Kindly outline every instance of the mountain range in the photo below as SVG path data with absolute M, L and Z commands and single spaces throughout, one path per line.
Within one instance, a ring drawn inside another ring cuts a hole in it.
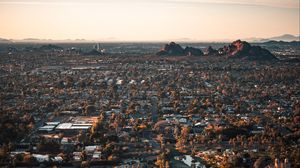
M 14 39 L 10 39 L 0 38 L 0 43 L 22 42 L 37 43 L 52 43 L 56 42 L 65 43 L 69 43 L 75 42 L 73 43 L 86 42 L 97 42 L 93 40 L 77 39 L 69 39 L 61 40 L 45 39 L 31 38 L 19 39 L 21 40 Z M 247 38 L 243 39 L 243 40 L 256 43 L 261 43 L 271 41 L 282 41 L 287 42 L 296 41 L 300 41 L 300 36 L 293 35 L 289 34 L 284 34 L 284 35 L 267 38 Z M 176 40 L 174 41 L 191 41 L 195 42 L 197 41 L 193 39 L 193 40 L 186 38 L 185 38 Z M 109 39 L 106 41 L 110 41 Z
M 277 59 L 270 51 L 259 46 L 249 44 L 248 42 L 239 40 L 237 40 L 226 46 L 225 46 L 216 50 L 211 47 L 208 48 L 205 55 L 210 56 L 224 56 L 228 58 L 234 59 L 253 60 L 258 61 L 273 60 L 277 60 Z M 156 53 L 156 55 L 161 56 L 201 56 L 205 54 L 199 49 L 191 47 L 187 47 L 184 49 L 178 44 L 174 43 L 176 42 L 172 42 L 170 43 L 165 45 L 161 50 Z
M 8 39 L 0 38 L 0 43 L 11 43 L 15 42 L 19 43 L 17 42 L 24 43 L 58 43 L 56 42 L 61 43 L 74 43 L 87 42 L 91 42 L 93 41 L 88 41 L 84 39 L 67 39 L 61 40 L 45 39 L 31 38 L 27 38 L 18 40 L 12 39 Z
M 280 41 L 289 42 L 296 41 L 300 41 L 300 36 L 297 36 L 289 34 L 283 34 L 285 35 L 278 36 L 267 38 L 251 38 L 243 39 L 250 42 L 254 42 L 258 43 L 261 42 L 276 41 Z

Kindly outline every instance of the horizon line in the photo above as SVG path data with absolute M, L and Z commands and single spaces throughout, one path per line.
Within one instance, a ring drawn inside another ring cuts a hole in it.
M 9 38 L 4 38 L 0 36 L 0 39 L 5 40 L 6 40 L 17 43 L 20 42 L 25 42 L 42 43 L 57 42 L 62 43 L 67 42 L 76 43 L 103 42 L 113 43 L 117 43 L 144 42 L 168 42 L 172 41 L 188 43 L 210 42 L 214 43 L 214 42 L 218 43 L 227 42 L 231 42 L 237 40 L 243 40 L 247 41 L 258 42 L 266 40 L 270 40 L 270 38 L 278 37 L 286 35 L 291 35 L 297 38 L 297 37 L 300 38 L 300 34 L 298 35 L 285 33 L 285 34 L 273 36 L 273 37 L 262 38 L 260 37 L 254 37 L 234 38 L 230 38 L 210 39 L 205 39 L 201 40 L 199 39 L 181 38 L 154 40 L 132 40 L 120 39 L 112 37 L 110 37 L 102 39 L 88 39 L 82 38 L 66 39 L 62 39 L 42 38 L 34 38 L 32 37 L 19 39 Z M 298 40 L 295 41 L 300 41 L 300 39 Z

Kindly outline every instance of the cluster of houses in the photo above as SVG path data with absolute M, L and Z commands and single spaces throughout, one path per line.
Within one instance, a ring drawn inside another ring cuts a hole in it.
M 22 56 L 16 63 L 14 58 L 12 54 L 1 63 L 2 77 L 7 76 L 6 81 L 1 82 L 1 98 L 3 111 L 12 111 L 21 117 L 25 114 L 30 115 L 34 120 L 34 126 L 29 127 L 28 135 L 10 143 L 15 145 L 10 151 L 10 164 L 23 165 L 26 159 L 18 159 L 29 157 L 39 164 L 81 165 L 82 166 L 105 165 L 121 167 L 131 166 L 150 167 L 166 167 L 175 163 L 182 164 L 188 167 L 200 167 L 219 166 L 241 153 L 250 153 L 257 157 L 260 151 L 268 154 L 270 149 L 265 145 L 254 141 L 267 136 L 270 125 L 284 121 L 283 125 L 277 125 L 283 136 L 292 134 L 293 130 L 288 128 L 288 124 L 294 115 L 293 106 L 298 103 L 300 98 L 298 69 L 291 70 L 288 63 L 277 65 L 272 65 L 265 63 L 242 62 L 231 60 L 225 62 L 201 58 L 197 61 L 172 61 L 165 59 L 133 58 L 102 56 L 83 56 L 77 55 L 65 57 L 61 56 L 49 58 L 49 62 L 44 62 L 44 56 L 36 57 L 34 63 L 29 62 L 33 60 Z M 253 164 L 244 157 L 246 164 Z M 252 136 L 254 140 L 250 141 Z

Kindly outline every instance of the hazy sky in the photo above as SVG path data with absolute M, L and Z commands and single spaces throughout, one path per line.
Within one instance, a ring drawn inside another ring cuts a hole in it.
M 263 37 L 263 38 L 285 34 L 290 34 L 299 35 L 299 0 L 72 0 L 0 0 L 0 38 L 7 38 L 20 39 L 27 38 L 58 39 L 80 39 L 97 40 L 138 41 L 184 40 L 189 39 L 203 41 L 213 40 L 234 39 L 253 37 Z

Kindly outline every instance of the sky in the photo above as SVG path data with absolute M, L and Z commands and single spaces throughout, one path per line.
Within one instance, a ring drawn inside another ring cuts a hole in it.
M 67 39 L 78 39 L 112 41 L 168 41 L 172 40 L 189 41 L 217 41 L 239 39 L 255 37 L 266 38 L 286 34 L 300 35 L 300 28 L 299 17 L 299 0 L 0 0 L 0 38 L 13 39 L 35 38 L 60 40 Z

